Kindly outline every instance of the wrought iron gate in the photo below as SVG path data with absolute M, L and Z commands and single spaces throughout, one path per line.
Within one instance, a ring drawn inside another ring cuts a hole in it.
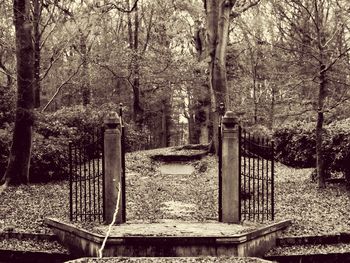
M 274 148 L 273 141 L 266 138 L 262 138 L 253 136 L 242 128 L 239 129 L 240 143 L 240 176 L 240 190 L 241 219 L 248 220 L 274 220 Z
M 104 170 L 103 129 L 96 131 L 92 137 L 84 143 L 69 143 L 70 175 L 70 221 L 104 221 L 104 195 L 103 191 L 104 179 Z
M 239 220 L 245 220 L 259 221 L 268 220 L 274 220 L 274 145 L 272 140 L 265 138 L 260 138 L 252 135 L 248 132 L 240 127 L 238 127 L 238 133 L 239 153 L 237 157 L 239 163 L 238 167 L 239 171 L 237 172 L 240 192 L 239 193 Z M 219 188 L 218 195 L 219 221 L 222 221 L 222 146 L 222 125 L 220 120 L 218 130 L 218 169 L 219 175 L 218 182 Z

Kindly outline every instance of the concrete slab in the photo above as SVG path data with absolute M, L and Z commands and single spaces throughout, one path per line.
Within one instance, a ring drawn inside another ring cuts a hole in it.
M 162 164 L 159 169 L 160 169 L 161 174 L 166 175 L 191 175 L 195 170 L 195 169 L 192 165 L 188 164 L 176 163 L 171 163 L 167 164 Z
M 114 226 L 104 249 L 103 255 L 109 257 L 117 256 L 120 257 L 184 257 L 223 256 L 237 256 L 241 257 L 252 256 L 262 256 L 269 250 L 276 245 L 276 239 L 281 231 L 291 224 L 291 219 L 279 222 L 246 230 L 241 227 L 245 226 L 213 222 L 206 222 L 198 223 L 174 221 L 167 221 L 156 223 L 130 223 Z M 97 256 L 107 230 L 108 226 L 101 226 L 93 232 L 84 230 L 77 226 L 54 218 L 46 218 L 45 221 L 63 244 L 68 247 L 73 256 Z
M 235 224 L 230 224 L 215 222 L 187 222 L 172 220 L 163 220 L 163 222 L 148 224 L 150 223 L 127 223 L 117 226 L 113 226 L 110 235 L 115 237 L 138 236 L 146 236 L 187 237 L 205 237 L 209 236 L 214 237 L 230 237 L 239 233 L 246 232 L 250 229 L 252 229 L 252 227 Z M 95 229 L 100 233 L 107 233 L 108 226 L 100 226 Z
M 171 215 L 181 215 L 183 219 L 184 218 L 187 216 L 189 217 L 193 216 L 191 215 L 196 212 L 198 208 L 196 205 L 189 203 L 185 203 L 177 201 L 168 201 L 166 202 L 162 202 L 161 210 L 165 212 L 166 214 Z

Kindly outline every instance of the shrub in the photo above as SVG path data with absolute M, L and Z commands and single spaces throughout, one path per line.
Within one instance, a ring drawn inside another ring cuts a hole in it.
M 10 124 L 14 121 L 15 111 L 15 106 L 14 108 L 15 103 L 15 99 L 16 93 L 15 89 L 6 87 L 0 85 L 0 128 L 5 128 L 6 124 Z
M 128 152 L 147 149 L 149 145 L 148 139 L 149 135 L 150 134 L 146 131 L 140 131 L 135 128 L 135 125 L 131 124 L 125 123 L 125 150 Z
M 47 137 L 47 138 L 42 135 L 35 133 L 33 137 L 33 143 L 31 160 L 30 171 L 30 182 L 47 182 L 51 180 L 59 180 L 68 178 L 69 169 L 68 143 L 66 137 Z
M 46 138 L 39 134 L 35 133 L 33 137 L 32 153 L 30 167 L 30 182 L 46 182 L 52 180 L 62 179 L 67 178 L 69 166 L 68 151 L 67 144 L 65 138 L 57 137 L 52 137 Z M 10 151 L 12 136 L 12 132 L 8 129 L 0 129 L 0 178 L 2 177 L 7 167 L 8 159 Z
M 279 161 L 285 164 L 293 167 L 304 168 L 315 167 L 316 161 L 316 151 L 315 130 L 314 125 L 311 123 L 296 122 L 291 124 L 281 127 L 274 132 L 273 136 L 275 143 L 275 158 Z
M 9 129 L 0 129 L 0 179 L 1 179 L 4 173 L 7 166 L 11 143 L 11 137 L 12 135 Z
M 109 103 L 111 104 L 105 104 L 98 108 L 91 106 L 81 106 L 67 107 L 49 115 L 41 116 L 41 119 L 38 123 L 37 132 L 47 137 L 50 136 L 64 136 L 74 142 L 79 142 L 84 144 L 92 140 L 92 139 L 95 134 L 100 132 L 100 129 L 103 125 L 104 119 L 110 111 L 118 111 L 118 106 L 115 104 Z M 148 132 L 138 130 L 132 122 L 128 123 L 125 122 L 125 147 L 127 151 L 132 151 L 144 149 L 148 146 Z
M 94 109 L 90 106 L 83 106 L 79 105 L 79 106 L 70 107 L 66 107 L 54 113 L 38 114 L 36 125 L 36 131 L 42 135 L 47 138 L 51 136 L 55 137 L 59 136 L 63 136 L 70 140 L 74 141 L 78 141 L 82 138 L 90 137 L 94 130 L 98 127 L 102 125 L 102 119 L 101 115 L 97 109 Z
M 249 132 L 251 136 L 258 138 L 265 138 L 269 139 L 271 138 L 273 134 L 272 134 L 271 130 L 266 127 L 262 125 L 255 125 L 245 129 L 245 130 Z
M 274 134 L 276 157 L 277 160 L 287 165 L 295 167 L 315 167 L 316 163 L 316 151 L 315 128 L 315 123 L 304 123 L 298 122 L 280 128 L 275 131 Z M 350 118 L 341 121 L 337 121 L 326 126 L 324 130 L 323 155 L 326 172 L 328 174 L 335 172 L 342 172 L 350 183 L 350 169 L 348 164 L 350 163 Z
M 329 168 L 330 171 L 342 171 L 345 175 L 350 184 L 350 164 L 349 166 L 350 160 L 350 118 L 339 121 L 335 122 L 329 125 L 328 128 L 330 134 L 329 139 L 325 141 L 326 154 L 330 157 L 328 162 L 330 163 Z

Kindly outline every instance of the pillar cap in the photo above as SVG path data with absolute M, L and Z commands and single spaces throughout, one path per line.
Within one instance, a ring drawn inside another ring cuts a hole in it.
M 117 112 L 112 111 L 110 112 L 109 112 L 104 121 L 106 128 L 117 128 L 120 124 L 120 118 Z
M 224 116 L 222 120 L 223 125 L 224 125 L 229 128 L 231 128 L 235 127 L 238 123 L 238 119 L 232 111 L 227 111 Z

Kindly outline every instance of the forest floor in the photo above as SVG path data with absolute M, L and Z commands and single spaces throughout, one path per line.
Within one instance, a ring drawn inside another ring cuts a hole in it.
M 189 162 L 195 169 L 191 175 L 165 175 L 160 173 L 161 162 L 151 160 L 150 156 L 169 149 L 153 150 L 129 153 L 126 157 L 126 179 L 127 221 L 155 222 L 165 219 L 170 219 L 201 222 L 217 220 L 217 189 L 217 161 L 215 156 L 206 156 L 200 160 Z M 342 184 L 328 184 L 325 189 L 318 189 L 317 184 L 310 179 L 311 169 L 293 169 L 276 162 L 275 175 L 275 220 L 292 219 L 293 223 L 283 234 L 284 236 L 317 235 L 337 233 L 350 231 L 350 212 L 349 207 L 350 195 Z M 33 184 L 16 187 L 9 187 L 1 196 L 2 201 L 0 205 L 0 233 L 5 231 L 43 233 L 51 233 L 50 229 L 44 224 L 44 218 L 48 216 L 68 220 L 69 206 L 69 189 L 67 181 L 44 184 Z M 21 249 L 21 245 L 15 240 L 0 239 L 0 248 Z M 33 249 L 29 244 L 28 249 Z M 51 249 L 57 249 L 56 245 Z

